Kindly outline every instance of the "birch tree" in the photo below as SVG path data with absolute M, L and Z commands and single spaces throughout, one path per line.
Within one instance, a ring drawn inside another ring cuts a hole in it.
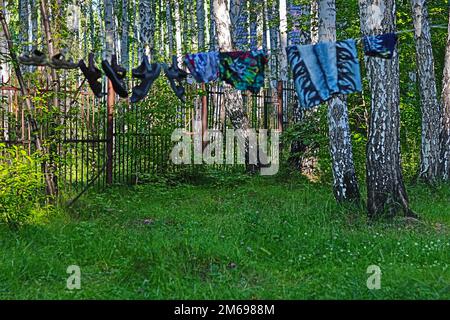
M 386 214 L 393 217 L 402 208 L 407 216 L 415 216 L 409 207 L 409 202 L 403 180 L 400 155 L 400 149 L 399 66 L 399 58 L 396 50 L 392 60 L 369 57 L 364 58 L 371 92 L 371 109 L 367 151 L 367 181 L 368 203 L 368 213 L 370 217 L 376 217 Z M 361 28 L 363 35 L 373 35 L 396 32 L 396 11 L 395 0 L 359 0 Z
M 442 122 L 443 124 L 441 142 L 441 154 L 442 152 L 441 161 L 441 173 L 442 177 L 446 180 L 450 180 L 450 6 L 449 8 L 449 19 L 447 40 L 445 56 L 445 62 L 443 74 L 442 106 Z
M 129 68 L 129 29 L 128 6 L 128 0 L 122 0 L 122 4 L 121 31 L 121 63 L 124 68 L 128 70 Z
M 139 3 L 140 32 L 139 33 L 141 45 L 140 50 L 140 55 L 145 55 L 152 59 L 154 54 L 154 44 L 155 22 L 155 14 L 153 11 L 153 7 L 152 2 L 155 0 L 140 0 Z M 170 6 L 170 4 L 167 5 Z
M 248 140 L 248 129 L 250 129 L 250 125 L 247 116 L 242 109 L 243 101 L 241 93 L 235 90 L 230 86 L 225 84 L 224 93 L 226 112 L 231 121 L 234 128 L 242 130 L 243 138 L 246 142 L 246 155 L 248 156 L 249 147 Z M 219 49 L 224 52 L 234 51 L 231 33 L 231 23 L 230 14 L 228 8 L 228 4 L 227 0 L 213 0 L 214 16 Z
M 205 13 L 204 0 L 197 0 L 196 7 L 197 20 L 198 38 L 198 47 L 199 51 L 204 51 L 205 49 Z
M 279 57 L 279 62 L 280 66 L 279 71 L 279 80 L 284 81 L 288 81 L 288 61 L 287 54 L 286 50 L 288 37 L 287 20 L 287 4 L 286 0 L 279 0 L 279 16 L 280 20 L 279 31 L 280 36 Z
M 181 25 L 181 21 L 179 5 L 178 1 L 174 1 L 174 15 L 175 29 L 176 49 L 176 53 L 178 60 L 178 64 L 181 65 L 182 63 L 182 46 Z
M 337 95 L 328 102 L 328 119 L 329 129 L 330 151 L 332 160 L 333 182 L 333 188 L 335 197 L 338 202 L 347 201 L 357 201 L 360 197 L 353 159 L 353 155 L 347 104 L 345 95 Z M 319 41 L 336 41 L 336 7 L 335 0 L 319 0 Z
M 113 4 L 113 0 L 105 0 L 104 8 L 105 22 L 105 57 L 103 57 L 109 61 L 110 61 L 114 50 L 114 27 Z
M 441 114 L 440 109 L 440 104 L 438 100 L 434 67 L 434 61 L 429 22 L 427 5 L 425 0 L 411 0 L 413 21 L 414 22 L 416 55 L 421 102 L 422 116 L 422 133 L 421 160 L 420 177 L 425 180 L 430 182 L 436 179 L 439 175 L 440 161 L 440 128 L 441 123 L 440 118 Z

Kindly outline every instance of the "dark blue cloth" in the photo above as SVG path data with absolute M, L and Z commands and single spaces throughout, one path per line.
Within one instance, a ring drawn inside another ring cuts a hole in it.
M 363 39 L 363 43 L 364 51 L 366 56 L 378 57 L 388 59 L 392 59 L 396 46 L 398 38 L 397 34 L 393 33 L 382 34 L 384 35 L 372 36 L 365 36 Z
M 330 99 L 334 94 L 348 94 L 362 91 L 361 74 L 356 45 L 355 40 L 349 39 L 350 40 L 335 42 L 322 42 L 316 45 L 306 45 L 302 46 L 296 45 L 288 47 L 288 56 L 293 75 L 296 90 L 300 105 L 305 109 L 311 108 L 320 104 Z

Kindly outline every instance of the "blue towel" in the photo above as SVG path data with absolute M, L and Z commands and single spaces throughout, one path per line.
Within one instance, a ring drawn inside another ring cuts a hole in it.
M 322 42 L 316 45 L 308 45 L 302 46 L 296 45 L 288 47 L 288 56 L 293 75 L 298 98 L 301 106 L 305 109 L 311 108 L 320 104 L 330 99 L 334 94 L 348 94 L 362 91 L 361 75 L 356 45 L 355 40 L 349 39 L 349 40 L 337 42 Z
M 388 33 L 383 35 L 373 36 L 365 36 L 363 39 L 363 44 L 365 55 L 374 57 L 378 57 L 388 59 L 392 59 L 396 46 L 398 38 L 396 33 Z

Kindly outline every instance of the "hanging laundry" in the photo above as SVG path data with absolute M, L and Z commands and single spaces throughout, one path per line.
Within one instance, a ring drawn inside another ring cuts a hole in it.
M 132 95 L 130 99 L 130 103 L 136 103 L 144 99 L 148 94 L 154 82 L 159 76 L 161 72 L 161 68 L 160 64 L 156 63 L 150 64 L 147 56 L 143 55 L 142 61 L 139 67 L 132 69 L 132 74 L 133 78 L 141 80 L 141 82 L 132 88 Z
M 106 59 L 102 61 L 102 68 L 108 78 L 110 79 L 115 92 L 122 98 L 127 98 L 128 94 L 125 83 L 124 79 L 126 78 L 126 70 L 117 63 L 117 57 L 114 53 L 111 57 L 111 63 L 106 60 Z
M 305 109 L 314 107 L 330 99 L 334 94 L 348 94 L 362 91 L 361 75 L 355 40 L 349 39 L 349 40 L 337 42 L 322 42 L 316 45 L 291 46 L 287 48 L 289 61 L 293 72 L 293 76 L 298 98 L 301 106 Z
M 264 85 L 264 73 L 265 67 L 268 62 L 268 56 L 263 50 L 256 50 L 255 51 L 245 52 L 234 52 L 220 53 L 220 62 L 219 66 L 220 70 L 220 78 L 227 83 L 239 90 L 249 90 L 254 93 L 258 93 Z
M 382 34 L 384 35 L 372 36 L 365 36 L 363 39 L 363 43 L 364 51 L 366 56 L 378 57 L 388 59 L 392 59 L 396 46 L 398 38 L 397 34 L 393 33 Z
M 95 95 L 98 99 L 99 98 L 103 97 L 102 90 L 102 84 L 100 80 L 102 76 L 101 71 L 96 67 L 95 63 L 95 59 L 94 53 L 90 52 L 88 60 L 90 66 L 86 66 L 86 64 L 83 59 L 79 61 L 79 66 L 82 72 L 87 80 L 92 91 Z
M 186 55 L 184 61 L 186 65 L 190 72 L 197 82 L 202 83 L 207 83 L 215 81 L 219 78 L 219 52 L 209 52 L 205 53 L 190 54 Z

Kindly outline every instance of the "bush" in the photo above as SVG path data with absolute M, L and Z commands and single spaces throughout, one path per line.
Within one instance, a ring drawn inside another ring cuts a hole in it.
M 6 223 L 12 228 L 17 228 L 24 224 L 35 222 L 46 212 L 45 201 L 46 200 L 44 179 L 40 171 L 39 158 L 37 155 L 29 156 L 26 150 L 19 146 L 10 147 L 0 144 L 0 223 Z

